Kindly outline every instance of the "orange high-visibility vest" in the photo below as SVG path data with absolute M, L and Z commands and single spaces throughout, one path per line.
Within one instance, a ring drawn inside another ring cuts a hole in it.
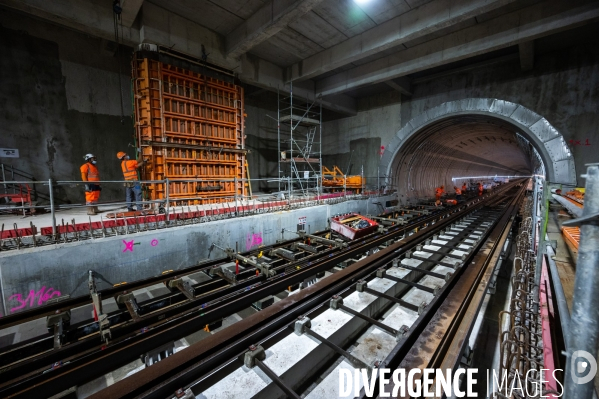
M 137 180 L 137 173 L 136 169 L 138 164 L 136 160 L 126 160 L 122 161 L 121 166 L 125 180 Z
M 439 187 L 440 188 L 436 188 L 435 191 L 436 195 L 440 195 L 445 191 Z
M 80 168 L 81 173 L 86 175 L 87 177 L 87 181 L 100 181 L 99 172 L 96 166 L 88 162 L 83 165 Z
M 456 195 L 461 195 L 462 193 L 462 191 L 458 188 L 455 189 Z
M 462 187 L 462 191 L 466 191 L 467 190 L 467 186 L 464 184 Z
M 481 192 L 484 190 L 484 187 L 481 185 L 478 186 L 478 191 Z

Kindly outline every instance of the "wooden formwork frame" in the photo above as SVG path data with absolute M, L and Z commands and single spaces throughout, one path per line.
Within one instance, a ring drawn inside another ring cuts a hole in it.
M 243 182 L 246 161 L 243 87 L 135 54 L 133 61 L 135 120 L 137 144 L 140 149 L 139 157 L 149 160 L 142 172 L 141 179 L 155 181 L 169 179 L 168 196 L 171 205 L 207 204 L 228 201 L 246 196 L 246 186 Z M 150 200 L 167 199 L 165 183 L 149 183 L 146 188 Z

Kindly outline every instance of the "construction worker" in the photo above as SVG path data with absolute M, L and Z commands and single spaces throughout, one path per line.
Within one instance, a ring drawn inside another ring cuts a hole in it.
M 143 166 L 146 160 L 138 163 L 136 160 L 131 160 L 129 156 L 124 152 L 117 152 L 117 157 L 121 162 L 121 166 L 124 178 L 127 182 L 124 184 L 126 188 L 126 198 L 128 211 L 134 211 L 133 207 L 133 203 L 135 200 L 137 211 L 143 210 L 141 185 L 137 175 L 137 169 Z
M 462 190 L 456 186 L 454 186 L 454 188 L 456 195 L 456 199 L 457 201 L 461 201 L 462 197 Z
M 466 182 L 464 182 L 461 188 L 462 194 L 465 195 L 466 195 L 467 190 L 467 186 Z
M 91 182 L 95 182 L 100 181 L 99 172 L 96 166 L 96 157 L 90 153 L 84 156 L 85 163 L 80 168 L 82 181 L 89 182 L 85 184 L 85 195 L 88 215 L 95 215 L 98 211 L 97 205 L 100 195 L 101 188 L 99 184 L 88 183 Z
M 444 185 L 441 186 L 436 188 L 435 191 L 435 197 L 436 201 L 440 201 L 442 195 L 445 191 L 444 189 Z
M 481 182 L 479 182 L 478 185 L 478 196 L 482 196 L 483 194 L 484 188 Z

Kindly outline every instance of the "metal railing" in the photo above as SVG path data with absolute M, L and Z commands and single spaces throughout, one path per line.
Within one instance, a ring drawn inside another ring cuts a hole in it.
M 212 203 L 206 204 L 198 203 L 208 199 L 201 192 L 195 195 L 173 197 L 168 188 L 171 182 L 184 182 L 192 184 L 200 182 L 226 182 L 237 181 L 235 186 L 262 182 L 279 183 L 279 179 L 172 179 L 139 181 L 142 186 L 159 183 L 165 184 L 165 198 L 152 200 L 145 198 L 141 202 L 145 210 L 129 215 L 123 210 L 128 204 L 127 200 L 105 201 L 90 205 L 84 203 L 58 204 L 55 199 L 54 191 L 61 186 L 71 189 L 78 189 L 84 192 L 84 185 L 90 182 L 65 180 L 57 181 L 50 179 L 43 181 L 5 181 L 6 184 L 36 184 L 47 188 L 49 193 L 49 203 L 44 205 L 30 204 L 13 205 L 0 204 L 0 223 L 3 218 L 2 214 L 24 214 L 23 219 L 28 215 L 50 213 L 50 225 L 39 228 L 33 224 L 33 219 L 29 219 L 29 227 L 19 227 L 15 222 L 12 229 L 2 223 L 0 227 L 0 251 L 111 236 L 230 218 L 326 204 L 332 204 L 355 199 L 363 199 L 384 195 L 382 190 L 362 190 L 359 194 L 341 188 L 341 191 L 333 192 L 319 185 L 319 178 L 313 177 L 314 187 L 307 195 L 295 189 L 297 179 L 287 178 L 281 179 L 285 187 L 284 191 L 243 196 L 237 193 L 208 197 Z M 77 218 L 85 218 L 77 223 L 72 213 L 66 218 L 60 216 L 61 212 L 69 210 L 83 210 L 90 206 L 99 206 L 104 211 L 97 216 L 77 214 Z M 91 182 L 104 188 L 110 185 L 122 185 L 133 181 L 115 180 Z M 185 201 L 198 204 L 173 205 Z

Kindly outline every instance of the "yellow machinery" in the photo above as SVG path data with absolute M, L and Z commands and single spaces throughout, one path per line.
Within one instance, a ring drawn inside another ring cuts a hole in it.
M 356 190 L 357 193 L 360 193 L 366 183 L 364 178 L 359 175 L 347 176 L 336 166 L 334 166 L 332 171 L 327 168 L 328 167 L 323 166 L 322 173 L 323 178 L 322 183 L 323 187 L 331 188 L 336 189 L 343 189 L 344 187 L 347 189 Z

